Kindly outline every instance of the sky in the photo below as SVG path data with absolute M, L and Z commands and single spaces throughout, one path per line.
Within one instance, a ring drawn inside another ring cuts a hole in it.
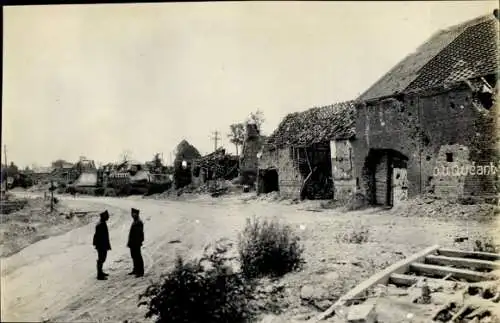
M 151 160 L 156 152 L 162 153 L 166 163 L 177 145 L 184 138 L 204 154 L 214 151 L 212 132 L 219 131 L 223 146 L 233 154 L 235 149 L 227 137 L 230 124 L 244 121 L 252 111 L 261 110 L 264 115 L 263 134 L 270 134 L 288 113 L 354 99 L 438 30 L 492 12 L 499 4 L 495 1 L 364 2 L 208 2 L 186 3 L 62 5 L 4 7 L 4 30 L 2 117 L 2 144 L 7 145 L 7 158 L 20 166 L 48 166 L 54 160 L 63 159 L 73 162 L 82 156 L 95 160 L 96 164 L 118 161 L 126 150 L 131 158 L 141 161 Z

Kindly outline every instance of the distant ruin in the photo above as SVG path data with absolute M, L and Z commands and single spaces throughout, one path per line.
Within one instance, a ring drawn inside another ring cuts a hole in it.
M 246 125 L 246 131 L 242 152 L 240 156 L 240 175 L 242 183 L 248 185 L 252 185 L 256 182 L 258 167 L 258 153 L 260 152 L 262 145 L 260 131 L 255 123 L 250 120 Z

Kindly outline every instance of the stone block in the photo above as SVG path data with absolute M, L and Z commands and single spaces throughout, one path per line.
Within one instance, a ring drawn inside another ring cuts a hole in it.
M 375 323 L 377 318 L 375 308 L 375 304 L 370 302 L 352 306 L 349 310 L 348 317 L 348 323 Z

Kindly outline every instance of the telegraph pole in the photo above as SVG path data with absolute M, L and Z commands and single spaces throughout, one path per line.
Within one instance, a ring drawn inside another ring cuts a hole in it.
M 212 140 L 214 140 L 214 151 L 216 151 L 218 147 L 218 140 L 222 138 L 219 137 L 220 133 L 217 131 L 216 131 L 213 133 L 214 137 L 212 137 Z
M 5 192 L 9 191 L 8 190 L 8 172 L 7 155 L 7 149 L 5 143 L 4 145 L 4 154 L 5 164 L 5 168 L 4 175 L 5 173 L 5 178 L 3 179 L 5 183 Z

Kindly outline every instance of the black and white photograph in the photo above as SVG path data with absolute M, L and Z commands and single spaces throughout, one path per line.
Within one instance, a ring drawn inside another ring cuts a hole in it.
M 216 323 L 500 323 L 500 211 L 499 18 L 498 1 L 203 1 L 195 2 L 146 2 L 3 5 L 1 177 L 0 208 L 1 322 Z

